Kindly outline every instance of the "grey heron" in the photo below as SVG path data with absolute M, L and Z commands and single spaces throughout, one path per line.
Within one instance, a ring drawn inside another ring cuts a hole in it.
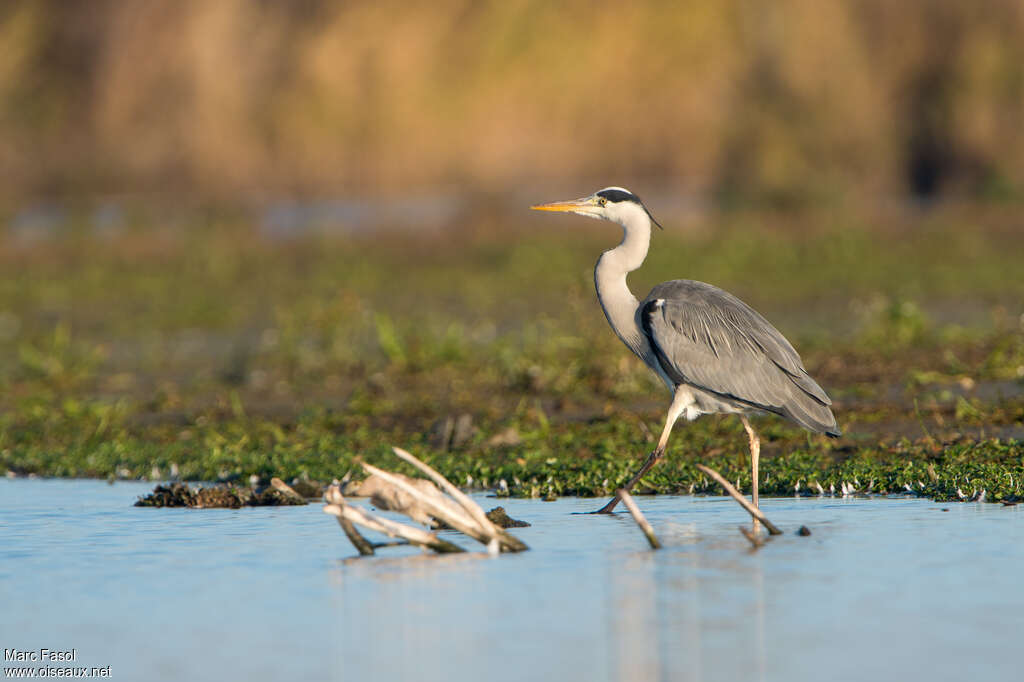
M 627 274 L 641 267 L 648 253 L 653 223 L 660 226 L 636 194 L 619 187 L 607 187 L 585 198 L 531 206 L 533 210 L 568 212 L 617 223 L 623 228 L 624 238 L 617 247 L 604 252 L 596 263 L 594 278 L 599 301 L 611 328 L 624 344 L 655 372 L 673 394 L 659 442 L 625 488 L 628 492 L 664 455 L 672 428 L 680 415 L 691 421 L 703 414 L 722 413 L 738 415 L 748 436 L 752 476 L 752 503 L 758 507 L 758 470 L 760 442 L 746 415 L 753 413 L 775 413 L 811 431 L 840 437 L 828 395 L 808 374 L 798 353 L 776 328 L 740 299 L 712 285 L 692 280 L 672 280 L 655 286 L 641 302 L 628 289 Z M 614 496 L 598 513 L 611 513 L 620 498 Z

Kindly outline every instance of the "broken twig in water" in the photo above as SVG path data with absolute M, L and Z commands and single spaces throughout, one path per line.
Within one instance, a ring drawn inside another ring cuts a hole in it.
M 779 535 L 783 532 L 769 521 L 761 511 L 755 507 L 724 478 L 718 472 L 703 465 L 697 464 L 697 468 L 713 478 L 717 482 L 722 486 L 724 490 L 738 502 L 755 520 L 763 523 L 771 535 Z
M 621 489 L 618 492 L 618 496 L 627 508 L 631 515 L 646 537 L 652 549 L 660 549 L 662 546 L 655 534 L 653 529 L 644 516 L 628 491 Z

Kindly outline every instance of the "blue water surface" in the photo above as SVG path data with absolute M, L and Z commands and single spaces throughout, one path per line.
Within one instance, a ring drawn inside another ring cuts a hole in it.
M 0 482 L 0 646 L 6 649 L 76 649 L 76 666 L 109 666 L 115 680 L 321 679 L 326 680 L 800 680 L 1019 678 L 1023 599 L 1024 519 L 1020 508 L 991 504 L 943 504 L 913 499 L 764 498 L 761 508 L 786 532 L 755 553 L 736 528 L 748 520 L 743 510 L 725 497 L 637 497 L 666 548 L 653 553 L 630 518 L 573 514 L 600 506 L 597 500 L 501 500 L 510 514 L 534 525 L 512 531 L 532 548 L 526 553 L 489 558 L 456 532 L 444 535 L 475 553 L 432 557 L 404 547 L 385 550 L 377 557 L 359 558 L 321 506 L 216 510 L 148 509 L 130 505 L 153 484 L 24 479 Z M 801 524 L 813 530 L 809 538 L 793 534 Z M 477 495 L 485 509 L 499 502 Z

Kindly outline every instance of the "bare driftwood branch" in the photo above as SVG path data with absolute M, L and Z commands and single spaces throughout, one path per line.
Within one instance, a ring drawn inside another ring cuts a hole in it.
M 483 534 L 474 520 L 464 513 L 462 509 L 444 497 L 436 487 L 427 481 L 419 481 L 428 485 L 433 489 L 432 493 L 412 485 L 407 477 L 382 470 L 365 462 L 360 462 L 365 470 L 380 481 L 390 486 L 393 491 L 404 493 L 400 496 L 392 494 L 387 497 L 396 502 L 404 503 L 403 506 L 394 505 L 387 508 L 406 514 L 419 522 L 418 516 L 431 516 L 444 521 L 453 528 L 485 543 L 491 538 Z
M 491 538 L 497 538 L 502 551 L 516 552 L 528 549 L 527 545 L 492 523 L 487 517 L 482 508 L 434 469 L 401 448 L 393 447 L 394 453 L 400 458 L 416 467 L 434 481 L 442 490 L 450 495 L 473 519 L 480 528 Z
M 324 511 L 335 516 L 389 536 L 401 538 L 413 544 L 431 549 L 440 553 L 463 552 L 463 549 L 447 541 L 439 539 L 434 533 L 400 523 L 371 514 L 361 509 L 343 502 L 339 504 L 331 503 L 325 506 Z
M 375 548 L 394 546 L 402 544 L 414 544 L 445 552 L 464 551 L 455 545 L 439 539 L 432 533 L 379 517 L 356 507 L 349 505 L 340 491 L 340 487 L 336 484 L 329 487 L 325 493 L 325 498 L 329 504 L 325 507 L 325 512 L 336 516 L 349 538 L 363 555 L 373 554 Z M 384 533 L 392 537 L 402 538 L 404 542 L 373 543 L 367 540 L 355 529 L 354 523 L 359 523 L 373 530 Z M 354 536 L 349 534 L 346 526 L 350 527 Z M 361 523 L 368 519 L 371 523 Z M 339 511 L 342 509 L 349 510 L 346 512 Z M 433 546 L 438 543 L 441 548 Z
M 361 461 L 358 462 L 370 476 L 367 480 L 373 485 L 362 486 L 371 496 L 371 500 L 381 508 L 398 511 L 426 525 L 435 526 L 440 521 L 484 544 L 489 553 L 524 551 L 528 547 L 491 521 L 480 507 L 437 472 L 404 450 L 395 447 L 396 454 L 428 475 L 436 484 L 387 471 Z M 347 503 L 339 487 L 332 484 L 325 493 L 326 505 L 324 511 L 337 517 L 343 530 L 362 555 L 369 555 L 382 545 L 369 542 L 355 529 L 357 525 L 439 552 L 463 552 L 462 548 L 439 538 L 435 534 L 381 517 Z
M 697 468 L 713 478 L 717 482 L 721 485 L 726 492 L 731 496 L 757 521 L 763 523 L 771 535 L 778 535 L 783 533 L 774 524 L 770 522 L 760 510 L 752 505 L 743 495 L 738 492 L 734 486 L 730 483 L 716 471 L 701 464 L 696 464 Z
M 428 465 L 424 463 L 410 453 L 401 448 L 393 447 L 393 452 L 401 459 L 411 464 L 423 472 L 465 509 L 474 519 L 478 524 L 485 528 L 491 523 L 487 518 L 482 508 L 474 502 L 466 495 L 438 472 Z
M 359 462 L 371 475 L 359 485 L 352 494 L 369 497 L 375 506 L 380 509 L 395 511 L 405 514 L 418 523 L 436 528 L 437 524 L 431 516 L 432 512 L 420 502 L 425 497 L 443 503 L 447 501 L 435 485 L 427 480 L 410 478 L 401 474 L 386 472 Z
M 627 508 L 635 521 L 646 537 L 652 549 L 660 549 L 662 546 L 655 534 L 653 529 L 644 516 L 628 491 L 621 489 L 618 492 L 618 496 Z

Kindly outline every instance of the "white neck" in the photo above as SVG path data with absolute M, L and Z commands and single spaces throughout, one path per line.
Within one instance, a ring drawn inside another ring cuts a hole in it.
M 626 274 L 641 267 L 648 252 L 650 240 L 651 222 L 645 211 L 640 207 L 633 204 L 619 212 L 616 221 L 624 227 L 624 238 L 617 247 L 603 253 L 595 267 L 595 284 L 599 300 L 610 325 L 618 337 L 636 354 L 642 358 L 650 353 L 650 348 L 636 321 L 636 314 L 639 302 L 629 289 L 626 280 Z

